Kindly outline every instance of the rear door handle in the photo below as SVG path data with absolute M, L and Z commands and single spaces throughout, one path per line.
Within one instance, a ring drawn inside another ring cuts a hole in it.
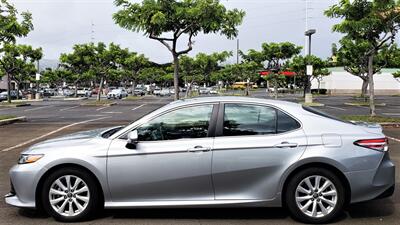
M 211 148 L 207 147 L 200 146 L 196 146 L 192 148 L 190 148 L 189 147 L 188 152 L 206 152 L 211 150 Z
M 283 142 L 279 144 L 274 145 L 276 146 L 274 147 L 283 148 L 294 148 L 298 146 L 298 144 L 296 143 Z

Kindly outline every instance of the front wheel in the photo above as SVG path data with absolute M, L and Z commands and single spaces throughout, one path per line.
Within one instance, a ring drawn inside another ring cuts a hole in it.
M 310 168 L 302 171 L 293 176 L 289 182 L 285 198 L 287 207 L 294 218 L 302 222 L 309 223 L 326 223 L 332 220 L 338 216 L 338 214 L 342 212 L 345 201 L 345 194 L 343 185 L 340 179 L 335 174 L 328 170 L 320 168 Z
M 59 221 L 66 222 L 73 222 L 86 220 L 93 216 L 96 210 L 100 207 L 101 201 L 100 189 L 98 188 L 94 179 L 90 174 L 82 170 L 74 168 L 64 168 L 66 169 L 59 170 L 53 173 L 45 180 L 42 193 L 42 200 L 43 206 L 47 213 Z

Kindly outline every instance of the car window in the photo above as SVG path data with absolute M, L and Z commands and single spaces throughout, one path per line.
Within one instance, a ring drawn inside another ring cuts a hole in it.
M 253 135 L 272 134 L 276 133 L 276 110 L 272 108 L 263 106 L 250 105 L 238 104 L 225 104 L 224 118 L 223 131 L 223 135 L 226 136 Z
M 149 141 L 172 140 L 180 139 L 185 138 L 203 138 L 208 136 L 208 131 L 210 118 L 212 113 L 213 105 L 206 105 L 202 106 L 195 106 L 179 109 L 165 114 L 161 116 L 156 118 L 149 122 L 141 126 L 137 129 L 138 133 L 138 141 Z
M 300 123 L 290 116 L 285 113 L 280 111 L 281 110 L 277 110 L 277 118 L 278 116 L 277 123 L 277 133 L 282 133 L 297 129 L 301 127 Z

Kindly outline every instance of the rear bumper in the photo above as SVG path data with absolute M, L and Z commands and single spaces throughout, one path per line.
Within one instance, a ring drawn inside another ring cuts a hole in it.
M 383 157 L 381 162 L 377 168 L 372 170 L 355 171 L 344 173 L 350 183 L 351 191 L 351 203 L 366 201 L 378 198 L 382 198 L 391 196 L 394 192 L 395 180 L 395 164 L 391 161 L 388 152 Z

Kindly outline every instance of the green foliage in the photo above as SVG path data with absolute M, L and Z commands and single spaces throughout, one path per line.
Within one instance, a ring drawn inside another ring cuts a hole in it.
M 23 12 L 19 14 L 14 5 L 10 4 L 7 0 L 1 0 L 0 3 L 0 44 L 10 43 L 14 43 L 17 37 L 24 37 L 33 29 L 32 18 L 31 14 L 28 12 Z
M 59 86 L 63 84 L 63 82 L 69 83 L 67 82 L 72 82 L 74 81 L 70 79 L 74 76 L 72 76 L 71 71 L 67 70 L 61 68 L 57 69 L 46 68 L 45 70 L 40 73 L 42 73 L 41 80 L 42 83 L 46 83 L 50 85 L 55 85 Z
M 160 82 L 171 81 L 170 76 L 167 76 L 167 73 L 163 69 L 156 67 L 149 67 L 141 70 L 138 75 L 139 80 L 149 84 L 156 82 Z

